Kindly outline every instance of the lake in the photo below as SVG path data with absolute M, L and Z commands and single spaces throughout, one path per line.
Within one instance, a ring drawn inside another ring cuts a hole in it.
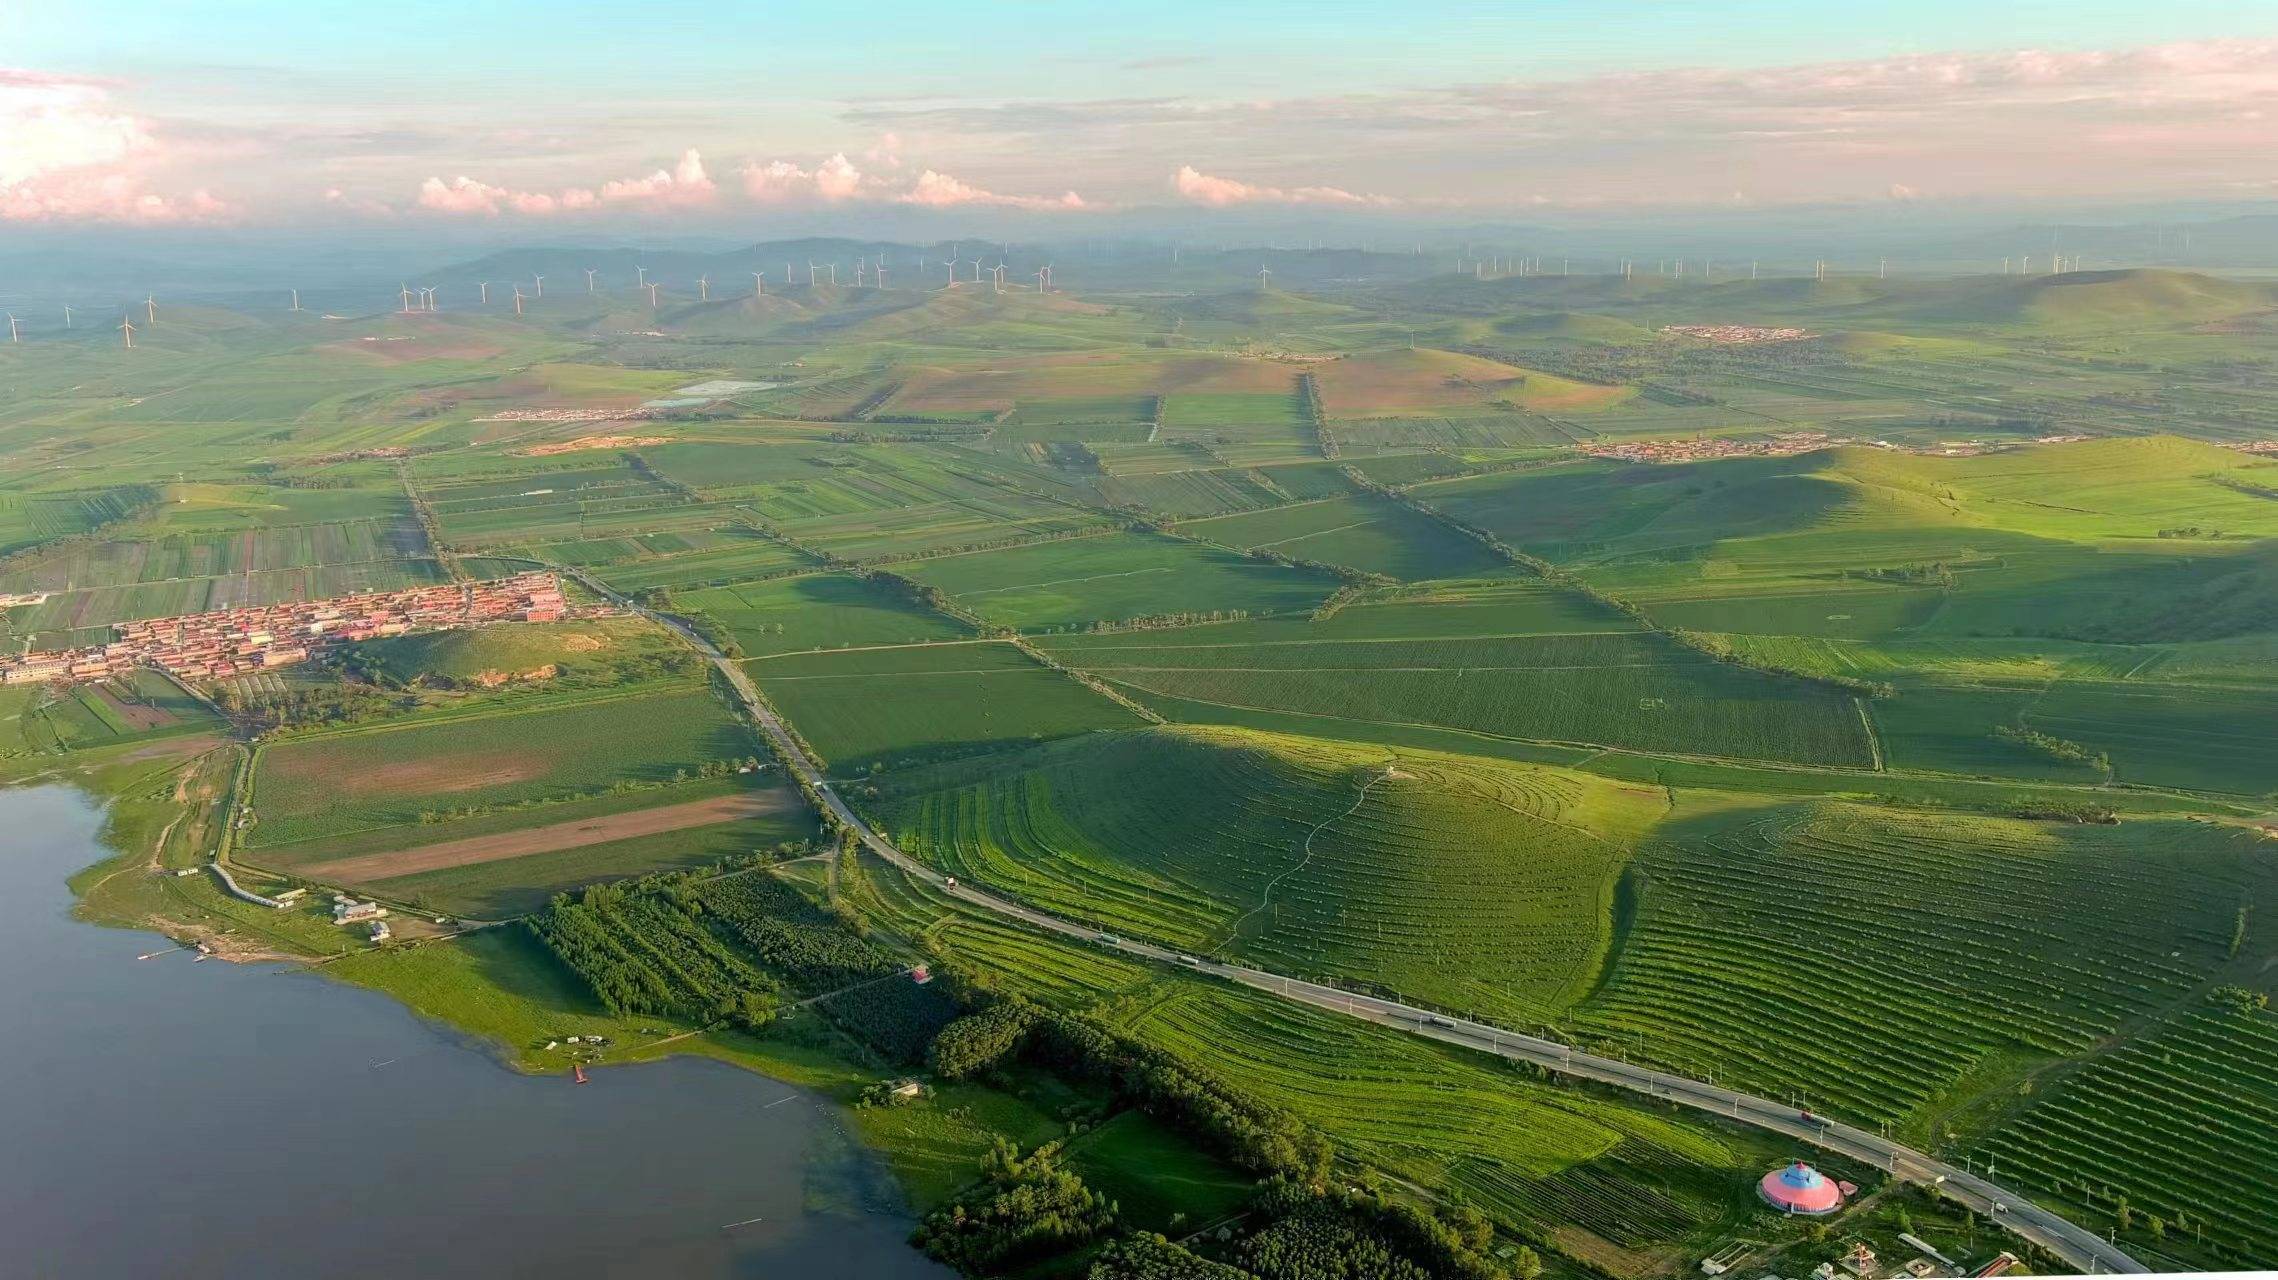
M 595 1071 L 590 1085 L 511 1072 L 487 1050 L 377 994 L 281 967 L 194 961 L 190 952 L 135 958 L 168 945 L 158 936 L 74 921 L 65 877 L 111 855 L 96 839 L 103 815 L 76 790 L 46 787 L 0 794 L 0 1272 L 12 1275 L 367 1276 L 379 1270 L 437 1275 L 794 1276 L 800 1279 L 949 1277 L 904 1243 L 911 1224 L 880 1164 L 853 1143 L 821 1098 L 714 1061 L 685 1059 Z

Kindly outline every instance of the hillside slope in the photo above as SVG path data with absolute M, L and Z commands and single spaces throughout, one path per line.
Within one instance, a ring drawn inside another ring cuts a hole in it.
M 1591 989 L 1611 942 L 1612 891 L 1630 839 L 1661 811 L 1661 795 L 1558 770 L 1229 729 L 1179 726 L 1086 737 L 983 765 L 897 781 L 880 811 L 898 843 L 947 870 L 1109 930 L 1130 930 L 1188 949 L 1244 958 L 1287 972 L 1361 980 L 1432 1002 L 1528 1021 L 1547 1019 Z

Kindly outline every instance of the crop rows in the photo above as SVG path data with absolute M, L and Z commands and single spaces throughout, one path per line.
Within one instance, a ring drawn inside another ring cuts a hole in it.
M 1864 768 L 1872 758 L 1854 699 L 1826 687 L 1716 663 L 1653 637 L 1600 636 L 1551 642 L 1481 641 L 1446 644 L 1402 652 L 1375 646 L 1322 645 L 1308 653 L 1223 650 L 1187 657 L 1125 650 L 1111 667 L 1099 659 L 1074 662 L 1134 688 L 1199 701 L 1368 721 L 1433 725 L 1499 736 Z
M 2225 1262 L 2257 1267 L 2278 1263 L 2278 1077 L 2278 1016 L 2228 1005 L 2195 1009 L 2160 1030 L 2094 1063 L 1994 1133 L 1981 1147 L 2004 1172 L 2111 1215 L 2122 1197 L 2129 1204 L 2139 1240 L 2200 1243 Z M 2157 1236 L 2148 1227 L 2151 1217 L 2162 1219 Z
M 2183 823 L 2052 830 L 2020 822 L 1922 817 L 1827 803 L 1793 810 L 1704 838 L 1648 847 L 1637 860 L 1644 886 L 1641 915 L 1604 991 L 1587 1006 L 1582 1028 L 1654 1059 L 1872 1121 L 1902 1119 L 1990 1054 L 2010 1050 L 2068 1054 L 2187 989 L 2226 954 L 2234 908 L 2253 880 L 2271 877 L 2249 859 L 2246 836 Z

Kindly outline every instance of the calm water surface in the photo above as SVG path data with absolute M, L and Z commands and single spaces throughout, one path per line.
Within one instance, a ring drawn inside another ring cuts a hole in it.
M 485 1051 L 378 994 L 279 968 L 193 962 L 185 952 L 137 962 L 163 939 L 73 921 L 64 877 L 109 855 L 96 840 L 102 815 L 74 790 L 55 787 L 0 792 L 0 1270 L 6 1276 L 607 1275 L 898 1279 L 949 1276 L 903 1243 L 909 1228 L 890 1183 L 813 1096 L 718 1063 L 688 1059 L 595 1072 L 589 1086 L 511 1073 Z

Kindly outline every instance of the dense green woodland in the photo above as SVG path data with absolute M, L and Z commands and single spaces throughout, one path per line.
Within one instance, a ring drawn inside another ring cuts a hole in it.
M 415 314 L 171 304 L 128 351 L 92 328 L 0 348 L 0 654 L 101 644 L 118 621 L 555 569 L 582 610 L 620 596 L 701 636 L 733 661 L 865 820 L 944 874 L 1112 934 L 1416 1003 L 1751 1090 L 1972 1162 L 2159 1268 L 2278 1266 L 2278 825 L 2278 451 L 2278 288 L 2173 271 L 1896 280 L 1418 279 L 1367 254 L 1271 254 L 1280 287 L 1135 293 L 1066 253 L 1057 293 L 798 286 L 714 302 L 603 293 Z M 190 876 L 89 879 L 92 914 L 250 939 L 271 955 L 351 955 L 341 970 L 565 1069 L 547 1025 L 609 1028 L 608 1056 L 651 1042 L 830 1077 L 912 1192 L 923 1248 L 972 1274 L 1140 1277 L 1661 1276 L 1736 1237 L 1767 1242 L 1760 1268 L 1801 1275 L 1839 1245 L 1760 1212 L 1748 1188 L 1795 1145 L 1033 933 L 838 845 L 704 655 L 655 620 L 615 611 L 353 645 L 313 662 L 185 685 L 154 671 L 73 686 L 0 684 L 0 781 L 69 775 L 115 799 L 120 850 L 176 870 L 225 854 L 248 881 L 367 893 L 403 908 L 404 936 L 377 951 L 308 907 L 263 918 Z M 1976 1258 L 1998 1237 L 1920 1197 L 1918 1227 Z M 532 251 L 439 272 L 473 279 L 572 269 Z M 1671 325 L 1800 329 L 1790 340 L 1711 341 Z M 1875 1206 L 1835 1225 L 1889 1244 L 1894 1218 Z M 435 916 L 503 926 L 429 942 Z

